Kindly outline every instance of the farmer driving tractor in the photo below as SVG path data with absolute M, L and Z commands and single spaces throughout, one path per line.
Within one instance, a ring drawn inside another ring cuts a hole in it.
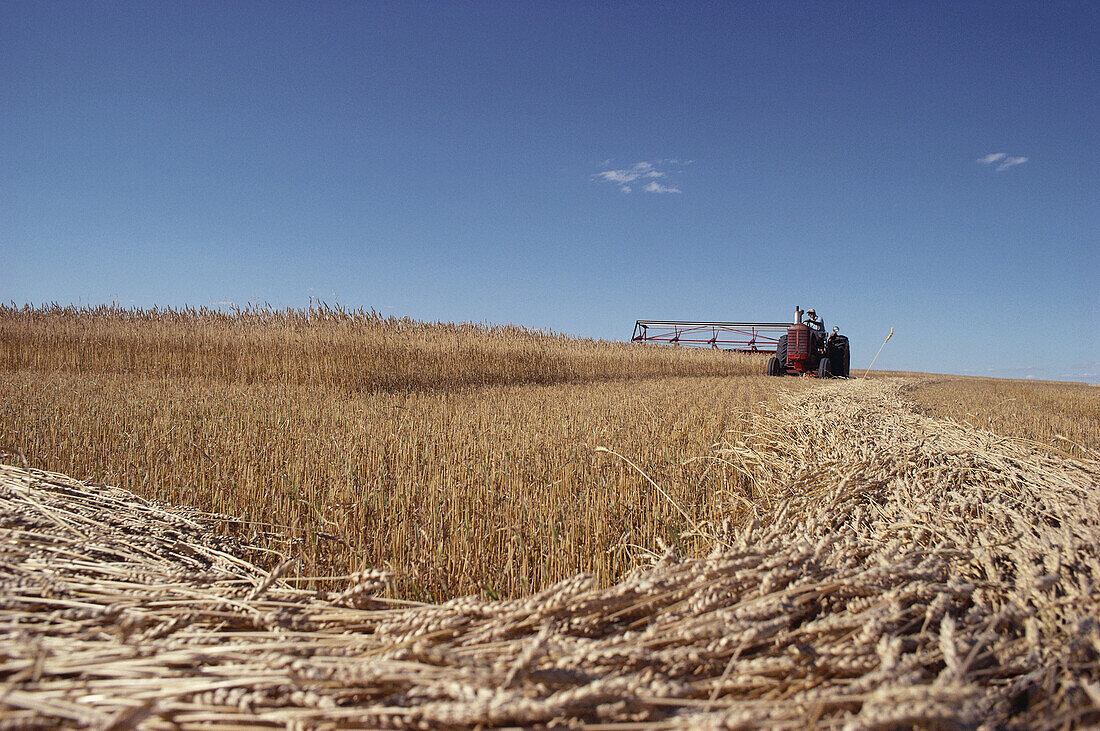
M 806 317 L 805 324 L 818 332 L 824 333 L 824 324 L 822 319 L 816 315 L 815 309 L 811 308 L 806 311 Z

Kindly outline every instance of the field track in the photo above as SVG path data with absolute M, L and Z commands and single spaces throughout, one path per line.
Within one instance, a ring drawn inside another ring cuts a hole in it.
M 680 560 L 674 554 L 604 590 L 583 574 L 533 596 L 500 602 L 467 597 L 439 605 L 413 605 L 381 599 L 386 578 L 369 572 L 329 595 L 303 591 L 253 566 L 251 550 L 207 529 L 214 517 L 142 501 L 116 488 L 83 485 L 58 475 L 0 466 L 0 726 L 180 727 L 284 726 L 420 727 L 539 725 L 804 728 L 989 727 L 1054 728 L 1100 722 L 1100 462 L 1070 459 L 1040 446 L 921 415 L 905 403 L 901 381 L 834 382 L 788 394 L 780 409 L 761 415 L 746 436 L 701 457 L 752 477 L 755 520 L 745 525 L 699 526 L 714 537 L 715 551 L 708 558 Z

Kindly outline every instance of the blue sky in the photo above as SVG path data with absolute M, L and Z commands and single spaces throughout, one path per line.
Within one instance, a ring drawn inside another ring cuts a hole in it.
M 876 367 L 941 372 L 1100 381 L 1100 145 L 1100 4 L 1081 2 L 651 3 L 5 2 L 0 10 L 0 299 L 24 302 L 304 306 L 311 297 L 422 319 L 511 323 L 609 339 L 628 339 L 635 319 L 781 320 L 810 305 L 852 337 L 854 367 L 866 366 L 891 326 L 896 331 Z

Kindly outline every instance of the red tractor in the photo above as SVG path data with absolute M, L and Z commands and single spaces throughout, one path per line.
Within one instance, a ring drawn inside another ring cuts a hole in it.
M 807 374 L 823 378 L 849 376 L 850 355 L 848 337 L 839 334 L 839 329 L 834 327 L 832 333 L 826 336 L 819 319 L 816 328 L 802 322 L 803 311 L 796 306 L 796 321 L 787 328 L 787 333 L 778 339 L 776 356 L 769 359 L 766 372 L 772 376 Z

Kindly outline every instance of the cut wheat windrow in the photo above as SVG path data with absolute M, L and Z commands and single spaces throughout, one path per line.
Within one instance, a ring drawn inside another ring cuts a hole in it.
M 222 518 L 146 502 L 118 489 L 85 485 L 55 475 L 5 468 L 0 483 L 0 633 L 0 724 L 187 727 L 445 727 L 583 724 L 591 726 L 832 728 L 961 727 L 1059 727 L 1100 723 L 1100 463 L 1066 457 L 1029 443 L 917 414 L 902 398 L 897 382 L 869 381 L 795 392 L 707 456 L 715 468 L 743 474 L 742 511 L 723 525 L 707 525 L 715 550 L 706 558 L 680 559 L 673 552 L 605 589 L 583 574 L 530 596 L 500 602 L 471 597 L 421 607 L 385 599 L 386 576 L 368 570 L 328 594 L 304 591 L 249 562 L 249 549 L 207 529 Z

